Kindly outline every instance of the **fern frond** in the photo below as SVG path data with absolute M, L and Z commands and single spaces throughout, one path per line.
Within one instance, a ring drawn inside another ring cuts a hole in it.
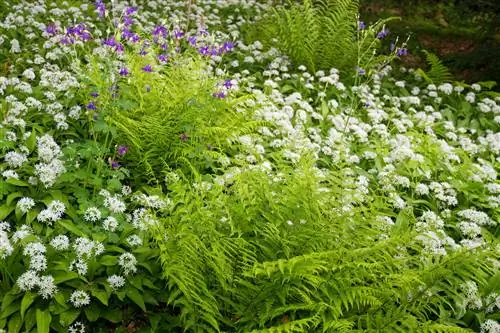
M 428 51 L 424 50 L 424 55 L 425 53 L 427 63 L 431 68 L 425 73 L 428 80 L 433 83 L 438 84 L 451 81 L 453 77 L 449 70 L 436 55 Z

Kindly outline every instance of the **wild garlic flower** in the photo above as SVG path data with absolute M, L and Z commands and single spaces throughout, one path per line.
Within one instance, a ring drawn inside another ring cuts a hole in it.
M 107 278 L 107 281 L 110 286 L 113 290 L 116 290 L 122 288 L 125 284 L 125 278 L 119 275 L 112 275 Z
M 137 271 L 136 264 L 137 266 L 137 260 L 133 254 L 127 252 L 122 254 L 119 258 L 118 262 L 119 266 L 121 266 L 126 276 Z
M 96 222 L 100 220 L 102 216 L 102 214 L 100 210 L 96 207 L 91 207 L 87 209 L 86 209 L 84 213 L 84 217 L 83 217 L 86 222 Z
M 16 206 L 24 214 L 31 210 L 35 205 L 35 201 L 31 198 L 27 197 L 23 197 L 18 201 Z
M 62 235 L 58 235 L 51 240 L 50 245 L 55 249 L 59 251 L 63 251 L 68 249 L 70 245 L 68 236 Z
M 87 292 L 80 290 L 75 290 L 71 295 L 69 299 L 69 302 L 73 304 L 74 307 L 79 308 L 83 306 L 89 305 L 91 300 L 89 295 Z

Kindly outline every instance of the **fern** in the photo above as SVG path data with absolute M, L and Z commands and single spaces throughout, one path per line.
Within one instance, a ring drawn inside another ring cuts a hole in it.
M 432 83 L 439 84 L 444 82 L 448 82 L 452 80 L 452 75 L 447 67 L 443 65 L 440 59 L 434 54 L 425 50 L 424 51 L 425 56 L 427 62 L 430 67 L 428 71 L 424 72 L 423 70 L 419 70 L 419 74 L 424 77 L 427 82 Z

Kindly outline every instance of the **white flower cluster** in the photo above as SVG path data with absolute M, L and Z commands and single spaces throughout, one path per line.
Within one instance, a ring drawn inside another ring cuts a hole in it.
M 103 244 L 96 241 L 92 241 L 87 238 L 79 237 L 74 241 L 73 248 L 76 254 L 76 259 L 71 262 L 70 261 L 69 270 L 74 271 L 75 269 L 77 273 L 81 275 L 87 275 L 88 266 L 87 261 L 98 256 L 103 253 L 105 249 Z
M 37 219 L 40 222 L 46 223 L 50 225 L 52 225 L 52 223 L 57 221 L 61 219 L 64 213 L 66 208 L 64 204 L 60 201 L 56 200 L 53 200 L 47 207 L 47 208 L 43 210 L 38 214 Z
M 62 154 L 60 148 L 51 136 L 46 133 L 44 136 L 37 138 L 37 148 L 38 156 L 41 161 L 42 162 L 35 165 L 35 174 L 46 187 L 51 187 L 60 175 L 66 171 L 64 164 L 59 158 Z
M 17 284 L 21 291 L 30 291 L 38 287 L 38 293 L 42 298 L 47 299 L 54 297 L 58 290 L 53 277 L 51 275 L 39 276 L 37 271 L 33 270 L 28 270 L 20 276 L 17 280 Z
M 121 255 L 120 256 L 118 262 L 119 265 L 123 270 L 124 275 L 126 276 L 132 273 L 136 273 L 137 269 L 136 264 L 137 266 L 137 260 L 133 254 L 128 252 L 126 252 Z

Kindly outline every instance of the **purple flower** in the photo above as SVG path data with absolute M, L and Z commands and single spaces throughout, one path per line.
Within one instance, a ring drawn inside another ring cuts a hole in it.
M 129 150 L 129 147 L 125 145 L 120 145 L 117 149 L 117 151 L 118 155 L 122 156 L 126 154 Z
M 116 169 L 120 167 L 120 165 L 117 161 L 113 160 L 111 160 L 111 167 L 114 169 Z
M 399 48 L 397 51 L 397 56 L 406 56 L 408 54 L 408 50 L 405 48 Z
M 174 36 L 174 38 L 179 39 L 183 38 L 185 34 L 182 30 L 174 30 L 173 34 Z
M 97 10 L 98 14 L 101 19 L 105 16 L 106 8 L 102 0 L 97 0 L 94 5 L 96 10 Z
M 362 30 L 366 28 L 366 24 L 362 21 L 359 21 L 358 24 L 358 31 L 361 30 Z
M 356 66 L 355 68 L 358 74 L 362 76 L 364 76 L 366 73 L 366 71 L 362 68 Z
M 221 49 L 222 51 L 222 53 L 226 53 L 232 51 L 234 47 L 234 43 L 230 42 L 224 42 L 224 43 Z
M 45 31 L 49 34 L 54 35 L 56 34 L 58 29 L 55 23 L 52 23 L 47 26 L 46 27 Z
M 124 51 L 124 47 L 123 44 L 119 43 L 117 43 L 115 47 L 115 51 L 119 52 L 123 52 Z
M 132 18 L 128 16 L 124 16 L 123 21 L 124 21 L 124 25 L 127 26 L 133 25 L 134 22 Z
M 86 108 L 90 110 L 95 110 L 97 109 L 96 105 L 92 102 L 88 103 L 90 104 L 87 104 Z
M 204 56 L 206 56 L 210 54 L 209 49 L 209 47 L 208 46 L 204 46 L 198 49 L 198 53 Z
M 232 80 L 227 79 L 229 80 L 226 80 L 223 84 L 223 86 L 227 88 L 228 89 L 230 89 L 233 85 L 231 81 Z
M 128 68 L 123 67 L 121 69 L 120 67 L 119 74 L 119 75 L 123 76 L 127 76 L 129 73 L 127 69 Z
M 113 36 L 111 37 L 110 37 L 106 39 L 102 42 L 102 45 L 110 46 L 111 47 L 115 47 L 117 44 L 117 42 Z
M 153 71 L 152 66 L 149 64 L 145 66 L 141 69 L 145 72 L 148 72 L 149 73 Z
M 379 39 L 382 39 L 386 37 L 389 33 L 389 31 L 387 29 L 383 28 L 377 35 L 378 40 Z
M 168 61 L 168 56 L 164 54 L 160 54 L 159 56 L 158 54 L 158 60 L 163 63 L 169 62 Z
M 192 46 L 196 46 L 197 41 L 197 37 L 195 36 L 190 36 L 188 39 L 189 44 Z
M 100 95 L 96 92 L 91 92 L 90 95 L 95 98 L 99 96 Z
M 133 7 L 127 7 L 125 10 L 125 15 L 131 15 L 136 13 L 137 12 L 137 8 Z
M 157 43 L 160 36 L 161 36 L 164 38 L 166 38 L 168 34 L 168 29 L 165 27 L 161 25 L 157 25 L 153 30 L 152 33 L 154 42 Z
M 213 96 L 217 98 L 222 99 L 226 97 L 226 93 L 223 91 L 218 91 L 220 92 L 215 92 L 214 91 Z

